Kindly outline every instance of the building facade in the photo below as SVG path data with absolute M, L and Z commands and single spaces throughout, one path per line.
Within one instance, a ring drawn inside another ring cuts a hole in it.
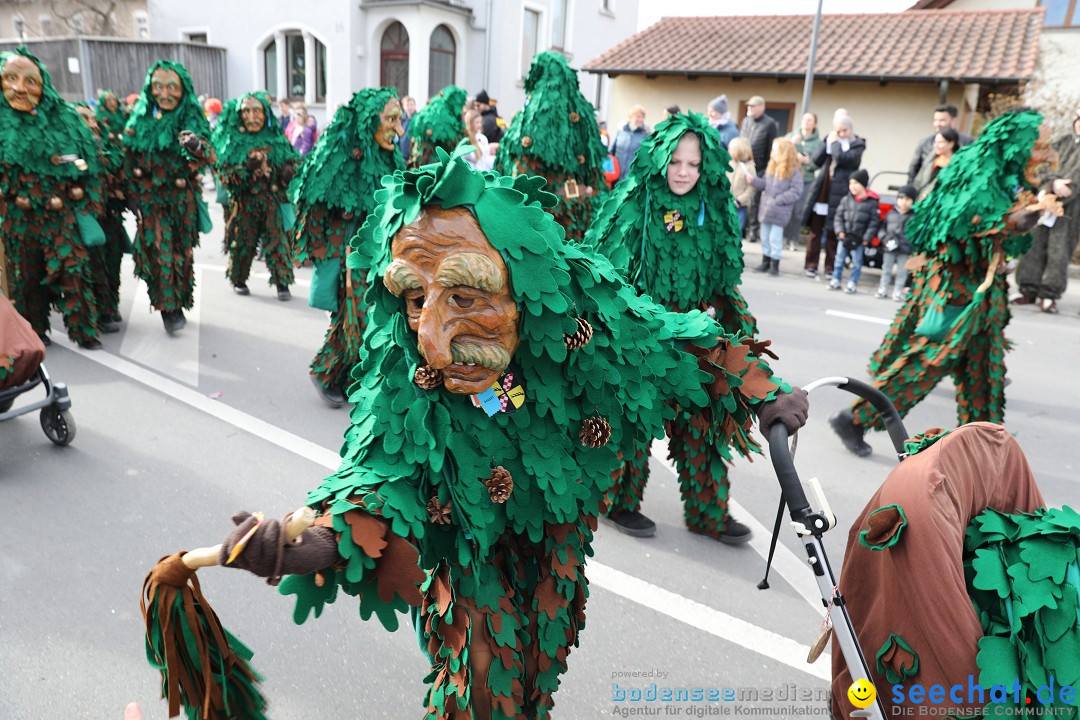
M 635 32 L 638 0 L 320 0 L 302 5 L 288 0 L 149 0 L 151 36 L 163 40 L 195 40 L 227 48 L 228 89 L 233 96 L 251 90 L 267 90 L 272 96 L 303 99 L 321 122 L 360 88 L 381 85 L 395 85 L 401 95 L 415 96 L 419 105 L 448 84 L 456 84 L 474 94 L 484 89 L 497 101 L 502 115 L 509 117 L 524 103 L 523 79 L 534 53 L 553 48 L 563 51 L 573 66 L 578 66 Z M 583 92 L 604 110 L 609 89 L 599 76 L 580 73 Z
M 147 0 L 116 0 L 111 4 L 92 0 L 0 0 L 0 38 L 15 40 L 32 40 L 81 35 L 147 39 L 151 36 Z

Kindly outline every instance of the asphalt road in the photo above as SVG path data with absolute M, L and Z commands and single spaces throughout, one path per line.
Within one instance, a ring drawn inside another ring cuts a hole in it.
M 259 266 L 250 297 L 234 296 L 224 278 L 220 214 L 197 254 L 199 288 L 196 311 L 179 337 L 169 339 L 125 266 L 122 334 L 104 336 L 104 351 L 78 351 L 63 339 L 58 318 L 46 365 L 51 375 L 70 387 L 78 436 L 69 448 L 53 447 L 32 415 L 0 424 L 0 716 L 14 720 L 118 719 L 127 701 L 140 700 L 149 719 L 165 718 L 156 672 L 146 665 L 138 603 L 143 577 L 161 555 L 221 541 L 236 509 L 262 510 L 277 517 L 302 504 L 306 492 L 332 468 L 348 422 L 347 411 L 325 407 L 308 381 L 307 366 L 326 329 L 326 314 L 306 306 L 308 270 L 301 270 L 292 303 L 280 303 Z M 785 527 L 769 592 L 758 591 L 779 491 L 768 461 L 738 462 L 732 473 L 737 517 L 758 529 L 753 544 L 732 549 L 684 530 L 677 486 L 660 453 L 654 453 L 653 476 L 642 509 L 660 525 L 657 537 L 639 541 L 601 525 L 590 567 L 589 621 L 556 698 L 555 718 L 602 718 L 637 706 L 658 708 L 660 716 L 705 717 L 753 708 L 756 717 L 792 717 L 794 706 L 824 716 L 829 657 L 807 666 L 804 654 L 819 630 L 823 611 L 790 529 Z M 420 718 L 426 666 L 406 618 L 394 634 L 359 620 L 355 604 L 343 596 L 316 621 L 293 625 L 290 601 L 247 574 L 211 569 L 200 572 L 204 591 L 227 627 L 254 649 L 274 718 Z M 1056 318 L 1021 307 L 1011 325 L 1007 426 L 1021 440 L 1049 503 L 1075 505 L 1080 386 L 1075 364 L 1080 356 L 1080 288 L 1075 284 Z M 747 272 L 744 293 L 779 354 L 778 373 L 796 384 L 831 375 L 861 376 L 897 305 L 871 297 L 876 273 L 864 274 L 864 293 L 847 297 L 793 273 L 771 279 Z M 841 524 L 826 540 L 830 559 L 838 568 L 849 523 L 895 463 L 885 436 L 872 436 L 875 455 L 861 460 L 845 452 L 824 421 L 848 400 L 836 389 L 814 392 L 810 422 L 801 434 L 797 462 L 803 477 L 819 476 Z M 614 698 L 651 685 L 673 688 L 734 689 L 744 700 L 730 702 L 629 703 Z M 909 431 L 955 423 L 953 387 L 946 382 L 910 414 Z M 758 246 L 747 246 L 748 265 L 756 264 Z

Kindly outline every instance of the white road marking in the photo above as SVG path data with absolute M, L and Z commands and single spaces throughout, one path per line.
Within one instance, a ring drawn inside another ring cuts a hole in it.
M 588 562 L 587 575 L 591 586 L 597 586 L 724 640 L 747 648 L 776 661 L 825 681 L 831 680 L 831 661 L 824 653 L 813 665 L 806 662 L 808 650 L 807 645 L 778 634 L 610 567 L 594 562 Z
M 826 653 L 813 665 L 806 664 L 807 645 L 717 610 L 592 560 L 588 565 L 589 582 L 650 609 L 770 658 L 826 682 L 831 678 L 829 657 Z M 331 471 L 339 467 L 339 454 L 246 413 L 222 403 L 108 352 L 82 350 L 64 336 L 53 341 L 75 353 L 229 424 Z M 744 511 L 741 517 L 750 517 Z
M 888 319 L 836 310 L 828 309 L 824 313 L 831 316 L 868 322 L 887 326 L 891 324 L 892 320 Z
M 121 327 L 123 334 L 120 350 L 120 354 L 143 365 L 153 368 L 191 386 L 197 386 L 199 381 L 199 339 L 202 273 L 197 267 L 195 272 L 194 309 L 185 311 L 187 326 L 172 337 L 165 332 L 160 312 L 152 312 L 147 287 L 141 279 L 135 278 L 134 300 Z
M 824 617 L 824 611 L 821 598 L 816 589 L 808 563 L 803 561 L 785 545 L 778 543 L 774 555 L 771 576 L 773 572 L 784 578 L 790 586 L 810 604 L 815 613 Z M 767 559 L 772 527 L 767 527 L 760 522 L 744 507 L 733 499 L 729 498 L 729 510 L 742 522 L 752 529 L 753 535 L 748 545 L 763 559 Z M 677 471 L 667 455 L 667 439 L 654 440 L 650 449 L 652 454 L 677 481 L 678 475 Z M 781 527 L 781 532 L 790 531 L 789 517 L 785 511 L 784 522 Z

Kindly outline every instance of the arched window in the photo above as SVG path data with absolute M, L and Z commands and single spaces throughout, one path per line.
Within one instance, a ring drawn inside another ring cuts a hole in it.
M 447 86 L 455 83 L 456 45 L 452 33 L 445 25 L 439 25 L 432 33 L 430 41 L 429 62 L 429 85 L 428 96 L 433 97 Z
M 312 34 L 297 30 L 286 30 L 276 34 L 262 50 L 264 87 L 272 97 L 303 99 L 310 103 L 321 104 L 326 102 L 326 46 Z M 285 83 L 279 88 L 279 79 Z
M 402 23 L 394 21 L 385 31 L 382 37 L 380 47 L 380 85 L 396 88 L 399 96 L 403 97 L 408 94 L 409 60 L 409 35 Z

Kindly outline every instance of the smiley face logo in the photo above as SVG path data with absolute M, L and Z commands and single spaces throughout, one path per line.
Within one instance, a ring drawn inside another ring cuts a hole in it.
M 875 701 L 876 695 L 876 689 L 867 679 L 859 679 L 849 687 L 847 695 L 851 704 L 857 708 L 865 708 L 871 705 Z

